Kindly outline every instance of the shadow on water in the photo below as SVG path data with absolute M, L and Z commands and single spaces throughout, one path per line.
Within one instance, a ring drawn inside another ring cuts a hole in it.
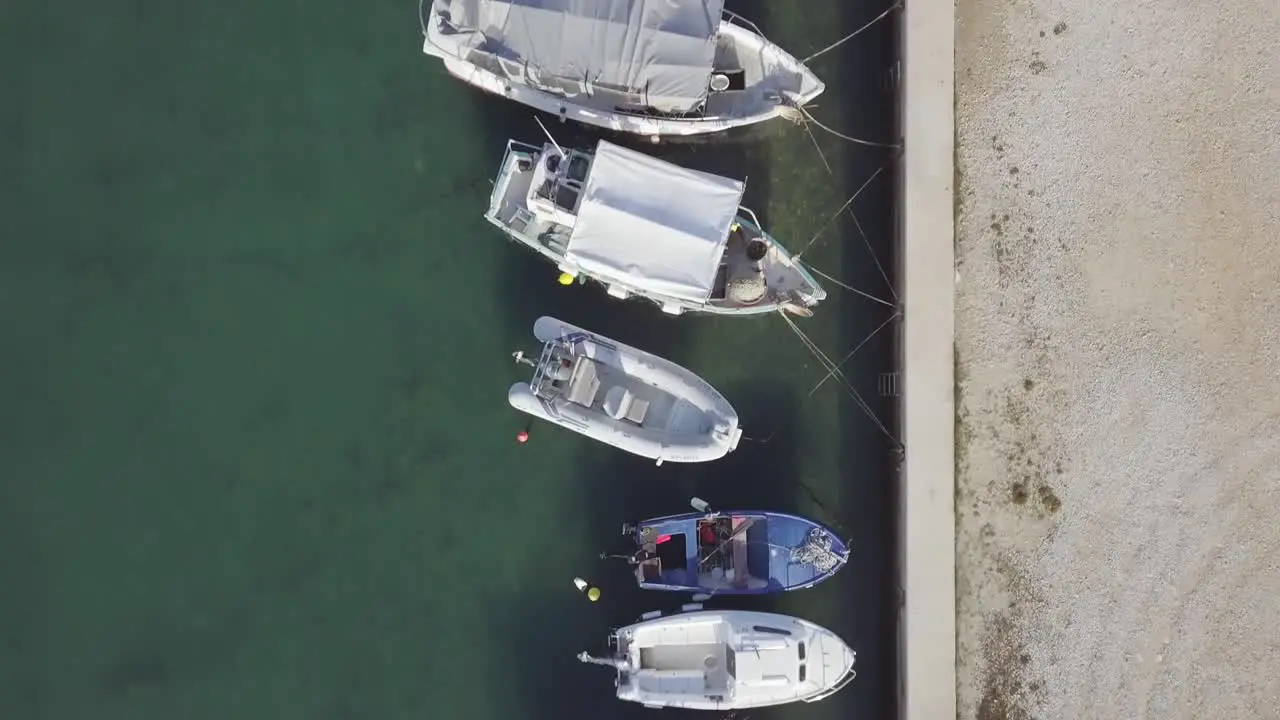
M 847 394 L 838 408 L 843 437 L 838 460 L 841 477 L 839 502 L 852 535 L 857 570 L 839 579 L 846 583 L 853 603 L 845 624 L 835 627 L 859 652 L 859 677 L 850 688 L 825 702 L 843 703 L 848 718 L 896 718 L 899 698 L 897 631 L 900 596 L 897 579 L 897 474 L 900 436 L 895 384 L 883 389 L 878 379 L 896 369 L 897 319 L 871 338 L 844 366 L 846 375 L 876 421 Z M 837 267 L 841 281 L 897 304 L 895 220 L 899 150 L 855 146 L 819 135 L 823 147 L 841 144 L 840 163 L 831 163 L 848 195 L 881 166 L 885 170 L 861 194 L 853 207 L 857 223 L 847 213 L 838 224 L 843 250 Z M 896 109 L 899 12 L 895 12 L 835 51 L 826 63 L 862 70 L 844 72 L 844 84 L 835 98 L 842 102 L 840 132 L 870 140 L 888 142 L 900 139 Z M 873 333 L 895 310 L 837 290 L 840 295 L 839 359 Z M 842 28 L 852 31 L 880 13 L 888 3 L 877 6 L 855 3 L 842 3 Z

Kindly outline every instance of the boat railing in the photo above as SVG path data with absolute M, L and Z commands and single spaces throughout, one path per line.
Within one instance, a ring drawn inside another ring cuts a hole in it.
M 499 167 L 499 172 L 493 183 L 489 204 L 489 212 L 496 218 L 499 212 L 503 209 L 507 190 L 515 173 L 514 169 L 508 170 L 512 155 L 519 151 L 527 152 L 536 155 L 541 149 L 534 145 L 511 139 L 507 143 L 506 148 Z
M 804 699 L 806 703 L 816 702 L 826 698 L 838 692 L 855 679 L 857 675 L 856 669 L 851 667 L 846 673 L 835 685 L 823 692 L 814 696 Z
M 773 243 L 782 252 L 791 258 L 793 267 L 798 271 L 804 280 L 815 292 L 821 292 L 825 298 L 825 290 L 801 260 L 800 254 L 792 255 L 774 239 Z M 760 232 L 768 236 L 767 232 L 763 227 L 755 213 L 749 208 L 740 205 L 738 209 L 745 214 Z
M 773 47 L 785 55 L 788 55 L 785 50 L 775 44 L 763 31 L 756 23 L 725 8 L 722 12 L 722 19 L 732 24 L 735 24 L 751 31 L 761 38 L 764 42 L 759 51 L 761 56 L 761 62 L 764 63 L 764 50 L 768 47 Z
M 428 37 L 428 32 L 426 14 L 426 4 L 433 1 L 431 0 L 419 0 L 419 13 L 420 27 L 423 34 L 424 38 Z
M 739 25 L 757 34 L 768 44 L 773 45 L 772 41 L 766 36 L 756 23 L 728 9 L 722 9 L 721 19 Z
M 544 347 L 530 382 L 530 388 L 538 397 L 543 397 L 543 388 L 549 377 L 548 372 L 553 366 L 553 358 L 556 349 L 565 344 L 558 340 L 545 342 Z
M 749 220 L 753 223 L 756 228 L 762 232 L 764 231 L 760 221 L 756 215 L 751 209 L 741 205 L 737 208 L 746 215 L 747 215 Z
M 507 172 L 508 165 L 515 150 L 515 140 L 509 140 L 506 146 L 506 149 L 500 163 L 498 181 L 494 183 L 491 193 L 489 205 L 492 212 L 496 212 L 500 208 L 501 200 L 505 195 L 512 173 Z

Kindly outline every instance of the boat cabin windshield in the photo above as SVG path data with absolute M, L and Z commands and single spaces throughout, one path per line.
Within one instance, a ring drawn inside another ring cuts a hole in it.
M 591 407 L 599 390 L 600 384 L 595 361 L 588 357 L 576 354 L 572 343 L 563 339 L 557 339 L 546 343 L 530 384 L 531 390 L 540 398 L 550 400 L 562 397 L 585 407 Z
M 697 522 L 697 571 L 700 585 L 710 586 L 742 587 L 748 585 L 750 580 L 747 552 L 747 531 L 754 522 L 754 518 L 737 516 L 716 516 L 702 519 Z
M 548 144 L 539 158 L 538 163 L 530 188 L 528 202 L 530 206 L 550 203 L 560 212 L 576 214 L 581 197 L 583 186 L 590 168 L 592 159 L 590 155 L 577 150 L 564 151 L 553 145 Z
M 688 560 L 688 552 L 687 537 L 685 533 L 657 533 L 651 526 L 641 532 L 638 549 L 632 557 L 637 579 L 640 583 L 684 583 Z

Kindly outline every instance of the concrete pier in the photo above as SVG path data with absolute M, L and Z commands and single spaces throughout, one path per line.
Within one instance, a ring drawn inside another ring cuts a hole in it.
M 953 336 L 954 245 L 953 4 L 948 0 L 909 0 L 903 11 L 901 116 L 904 140 L 900 195 L 901 268 L 904 308 L 902 421 L 905 461 L 900 481 L 902 610 L 900 625 L 901 717 L 905 720 L 942 720 L 956 717 L 955 633 L 954 372 Z

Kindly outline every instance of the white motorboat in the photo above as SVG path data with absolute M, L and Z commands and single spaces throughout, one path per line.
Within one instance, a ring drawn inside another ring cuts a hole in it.
M 834 694 L 855 678 L 856 653 L 834 633 L 807 621 L 779 614 L 728 610 L 704 611 L 699 603 L 686 605 L 680 613 L 663 618 L 659 612 L 647 613 L 639 622 L 611 633 L 609 655 L 595 658 L 585 651 L 578 656 L 581 661 L 614 667 L 617 671 L 617 698 L 654 707 L 674 707 L 703 710 L 734 710 L 801 702 L 814 702 Z
M 541 147 L 510 140 L 485 217 L 514 240 L 554 262 L 567 277 L 589 278 L 605 285 L 609 294 L 617 298 L 641 297 L 656 303 L 667 313 L 701 312 L 731 315 L 752 315 L 786 310 L 805 317 L 827 294 L 807 268 L 764 230 L 754 212 L 740 205 L 745 182 L 689 169 L 601 140 L 594 153 L 562 148 L 552 140 Z
M 736 448 L 742 434 L 736 411 L 720 393 L 694 373 L 667 360 L 544 315 L 534 323 L 534 336 L 545 344 L 537 362 L 518 352 L 513 355 L 517 361 L 534 367 L 532 380 L 513 384 L 507 397 L 513 408 L 637 455 L 663 462 L 703 462 L 721 458 Z
M 560 117 L 599 127 L 651 136 L 686 136 L 717 132 L 790 115 L 822 93 L 824 85 L 801 61 L 767 39 L 754 24 L 724 9 L 724 0 L 419 0 L 425 53 L 441 59 L 450 74 L 478 88 Z

